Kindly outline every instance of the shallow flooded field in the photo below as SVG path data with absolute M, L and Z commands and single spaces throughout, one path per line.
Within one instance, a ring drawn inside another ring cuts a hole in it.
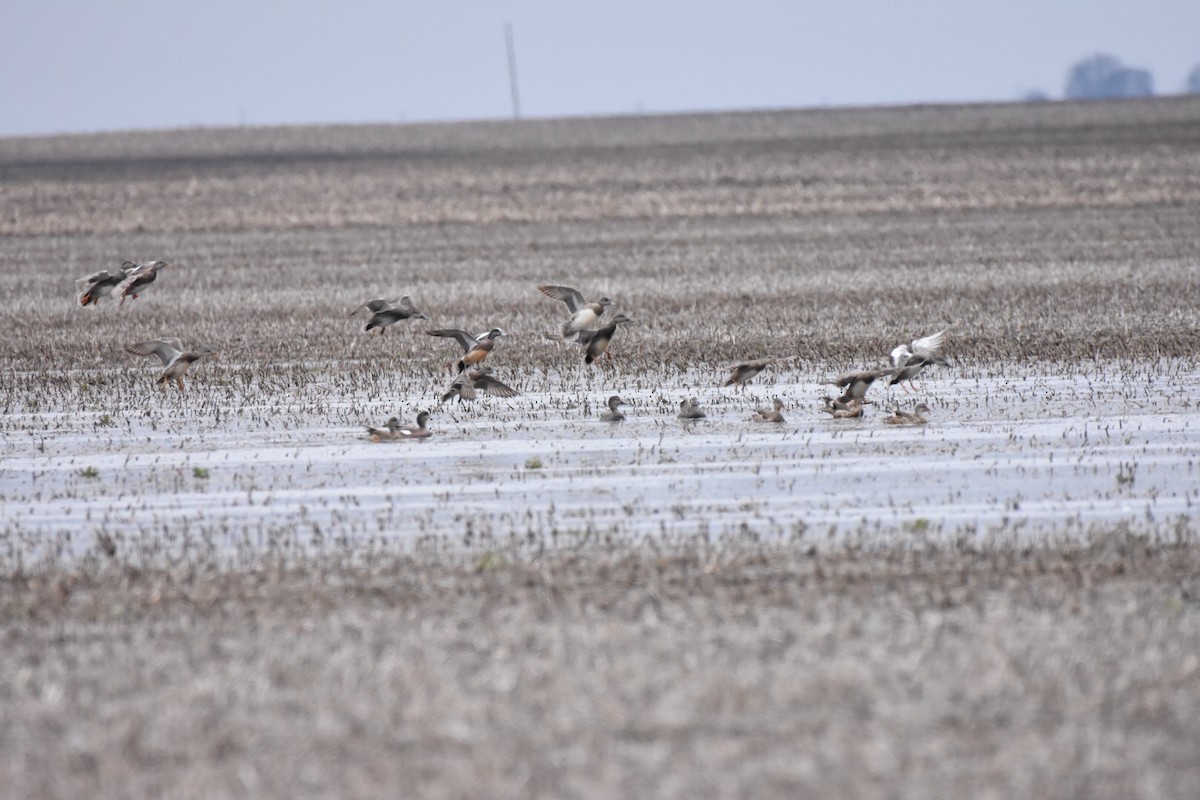
M 382 797 L 402 792 L 417 797 L 1024 797 L 1171 798 L 1200 796 L 1200 409 L 1200 97 L 1127 102 L 865 109 L 423 125 L 172 131 L 0 140 L 0 730 L 0 788 L 11 797 Z M 948 367 L 925 370 L 911 391 L 874 385 L 862 420 L 831 420 L 818 409 L 836 374 L 881 366 L 894 346 L 949 326 Z M 536 286 L 569 285 L 631 317 L 599 368 L 585 366 L 580 348 L 553 339 L 568 311 Z M 439 404 L 460 349 L 427 329 L 506 330 L 486 362 L 519 396 Z M 73 280 L 128 260 L 173 262 L 137 300 L 80 307 Z M 220 351 L 188 372 L 186 392 L 158 389 L 159 364 L 123 348 L 161 336 Z M 359 303 L 406 294 L 428 316 L 367 335 Z M 433 410 L 427 441 L 372 444 L 364 427 Z M 732 361 L 786 356 L 744 389 L 720 387 Z M 883 425 L 892 405 L 931 407 L 926 426 Z M 628 401 L 623 423 L 598 420 L 612 393 Z M 692 395 L 708 416 L 685 426 L 675 412 Z M 784 423 L 748 420 L 778 395 Z
M 1191 363 L 1016 365 L 999 370 L 965 366 L 928 372 L 913 393 L 875 388 L 876 404 L 862 419 L 834 420 L 818 411 L 819 398 L 833 387 L 787 381 L 793 369 L 762 376 L 749 390 L 717 389 L 712 375 L 660 375 L 664 389 L 620 390 L 629 405 L 623 423 L 600 422 L 605 392 L 537 393 L 443 405 L 432 417 L 434 436 L 425 441 L 372 443 L 364 438 L 366 424 L 379 425 L 394 409 L 345 384 L 276 395 L 269 406 L 227 405 L 205 384 L 221 367 L 197 368 L 191 395 L 182 399 L 145 390 L 145 410 L 106 406 L 106 412 L 9 414 L 6 419 L 9 450 L 0 479 L 4 526 L 32 559 L 71 537 L 67 553 L 94 546 L 86 531 L 101 531 L 132 547 L 209 548 L 228 556 L 244 546 L 319 548 L 328 536 L 341 542 L 424 536 L 550 536 L 755 533 L 764 537 L 875 535 L 887 541 L 915 532 L 974 537 L 1016 533 L 1033 538 L 1119 526 L 1147 531 L 1191 530 L 1200 493 L 1200 413 L 1188 397 L 1200 376 Z M 933 408 L 925 427 L 893 427 L 881 424 L 891 400 L 911 408 L 917 396 Z M 779 425 L 750 422 L 752 411 L 776 393 L 786 402 L 786 421 Z M 677 402 L 695 393 L 709 416 L 689 424 L 676 419 Z M 1163 381 L 1181 390 L 1172 402 L 1161 395 Z

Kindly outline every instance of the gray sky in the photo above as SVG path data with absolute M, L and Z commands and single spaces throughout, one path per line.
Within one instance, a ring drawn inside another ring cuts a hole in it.
M 1008 100 L 1037 88 L 1060 98 L 1069 66 L 1100 50 L 1152 72 L 1157 94 L 1181 92 L 1187 74 L 1200 60 L 1200 0 L 1008 0 L 999 3 L 964 0 L 891 0 L 702 2 L 698 0 L 607 0 L 600 2 L 341 0 L 188 0 L 4 0 L 0 38 L 0 135 L 206 125 L 411 121 L 503 117 L 511 115 L 503 27 L 510 20 L 515 32 L 522 111 L 526 117 L 725 109 Z

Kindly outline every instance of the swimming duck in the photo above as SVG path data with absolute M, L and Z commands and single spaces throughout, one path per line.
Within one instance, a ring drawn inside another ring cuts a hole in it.
M 904 381 L 911 381 L 927 366 L 931 364 L 950 366 L 950 362 L 944 356 L 942 352 L 945 345 L 946 335 L 953 325 L 933 334 L 913 340 L 910 344 L 902 344 L 893 349 L 890 354 L 892 366 L 898 370 L 888 385 L 895 385 Z
M 494 348 L 496 339 L 507 334 L 498 327 L 476 337 L 461 329 L 443 329 L 425 332 L 429 335 L 456 339 L 464 349 L 464 358 L 457 363 L 457 371 L 461 372 L 469 366 L 473 366 L 483 361 Z
M 536 288 L 546 296 L 562 301 L 566 304 L 572 315 L 562 326 L 562 334 L 564 338 L 568 338 L 572 335 L 585 330 L 600 319 L 604 312 L 605 307 L 612 305 L 612 301 L 607 297 L 601 297 L 598 301 L 587 303 L 580 292 L 571 287 L 547 285 L 540 285 Z
M 637 322 L 622 313 L 615 316 L 610 324 L 596 331 L 590 338 L 586 347 L 585 364 L 592 364 L 600 355 L 604 355 L 611 359 L 608 349 L 612 338 L 619 325 Z
M 626 403 L 617 395 L 613 395 L 607 400 L 608 411 L 601 414 L 600 417 L 601 421 L 610 422 L 622 422 L 625 418 L 625 414 L 618 409 Z
M 756 422 L 775 423 L 781 423 L 785 421 L 782 412 L 784 405 L 781 399 L 777 395 L 773 399 L 771 408 L 758 408 L 750 420 Z
M 914 408 L 912 412 L 903 411 L 898 406 L 894 408 L 892 416 L 884 418 L 883 423 L 891 425 L 922 425 L 927 424 L 928 420 L 924 416 L 932 411 L 925 403 L 919 403 Z
M 131 261 L 125 261 L 117 271 L 102 270 L 75 281 L 75 283 L 84 285 L 83 290 L 77 299 L 81 306 L 95 305 L 99 299 L 110 294 L 128 275 L 129 271 L 138 265 Z
M 428 411 L 422 411 L 417 414 L 416 425 L 401 425 L 396 417 L 389 418 L 386 430 L 368 427 L 368 438 L 376 442 L 413 440 L 431 437 L 433 433 L 426 425 L 430 415 Z
M 477 390 L 498 397 L 512 397 L 518 395 L 517 391 L 500 381 L 490 376 L 491 367 L 483 365 L 475 369 L 461 372 L 442 397 L 440 402 L 444 403 L 451 398 L 457 396 L 460 400 L 475 400 Z
M 854 418 L 858 418 L 862 416 L 863 410 L 863 401 L 852 399 L 848 401 L 835 400 L 824 396 L 821 410 L 837 419 Z
M 387 326 L 408 318 L 429 319 L 425 314 L 415 307 L 410 297 L 406 295 L 395 301 L 383 299 L 370 300 L 356 308 L 349 314 L 352 315 L 365 308 L 373 313 L 364 330 L 368 333 L 377 328 L 383 334 Z
M 128 352 L 138 355 L 148 356 L 153 355 L 160 359 L 164 367 L 159 379 L 162 390 L 165 391 L 169 381 L 174 380 L 181 391 L 185 390 L 183 376 L 192 364 L 207 356 L 218 357 L 218 353 L 208 348 L 203 348 L 197 351 L 185 351 L 179 338 L 167 338 L 127 344 L 123 348 Z
M 366 427 L 367 433 L 367 438 L 374 442 L 390 441 L 394 438 L 401 425 L 399 419 L 393 416 L 386 421 L 386 429 L 380 429 L 369 426 Z
M 677 416 L 681 419 L 688 420 L 702 419 L 706 417 L 706 413 L 699 408 L 698 401 L 694 398 L 683 399 L 680 403 L 680 410 Z
M 123 305 L 125 299 L 131 298 L 135 299 L 156 280 L 158 271 L 173 265 L 165 261 L 157 260 L 144 265 L 135 264 L 127 270 L 123 279 L 113 290 L 120 299 L 119 305 Z
M 755 377 L 767 367 L 773 364 L 786 361 L 791 359 L 780 357 L 769 357 L 765 358 L 746 361 L 737 363 L 730 366 L 731 373 L 729 378 L 724 382 L 723 386 L 739 385 L 743 386 Z

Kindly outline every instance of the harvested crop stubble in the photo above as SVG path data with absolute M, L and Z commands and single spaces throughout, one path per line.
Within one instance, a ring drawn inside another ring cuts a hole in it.
M 564 551 L 497 540 L 464 549 L 429 543 L 408 552 L 377 552 L 368 564 L 328 557 L 291 564 L 273 557 L 222 568 L 196 560 L 185 566 L 123 567 L 99 551 L 85 564 L 37 575 L 10 574 L 0 586 L 0 616 L 27 622 L 6 628 L 0 665 L 13 679 L 5 690 L 4 785 L 17 796 L 112 796 L 159 791 L 193 798 L 245 790 L 273 796 L 371 796 L 397 784 L 420 796 L 699 796 L 718 786 L 728 796 L 822 795 L 924 797 L 982 793 L 1106 797 L 1190 796 L 1200 790 L 1200 662 L 1200 586 L 1196 544 L 1159 542 L 1112 533 L 1083 546 L 897 544 L 815 548 L 809 543 L 579 543 Z

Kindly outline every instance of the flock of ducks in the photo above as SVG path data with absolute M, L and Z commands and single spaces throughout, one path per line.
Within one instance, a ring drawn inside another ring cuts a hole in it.
M 886 379 L 889 385 L 905 388 L 929 365 L 950 366 L 944 352 L 950 327 L 893 348 L 888 367 L 848 373 L 838 377 L 831 383 L 844 391 L 837 398 L 823 397 L 820 410 L 837 419 L 862 418 L 868 389 L 878 380 Z M 609 347 L 620 326 L 637 322 L 623 313 L 615 314 L 607 324 L 597 327 L 613 301 L 606 296 L 590 302 L 575 288 L 546 284 L 535 287 L 544 295 L 564 303 L 571 315 L 561 326 L 561 340 L 582 345 L 585 364 L 594 364 L 601 356 L 611 359 Z M 461 401 L 474 400 L 479 393 L 500 397 L 513 397 L 519 392 L 491 375 L 491 367 L 483 363 L 494 350 L 498 339 L 507 335 L 500 327 L 476 334 L 460 329 L 425 330 L 429 336 L 453 339 L 462 347 L 462 355 L 456 366 L 456 377 L 440 398 L 440 404 L 457 397 Z M 76 281 L 84 287 L 78 297 L 80 306 L 96 305 L 106 295 L 117 297 L 119 306 L 138 297 L 170 263 L 156 260 L 143 265 L 126 260 L 117 271 L 101 270 Z M 157 357 L 163 366 L 158 381 L 164 393 L 172 381 L 184 392 L 184 375 L 193 362 L 220 355 L 211 349 L 185 350 L 178 337 L 125 344 L 124 349 L 131 354 Z M 396 299 L 371 299 L 349 312 L 350 317 L 365 309 L 371 315 L 363 331 L 383 335 L 389 326 L 408 319 L 430 320 L 406 294 Z M 433 435 L 427 424 L 431 413 L 425 409 L 418 414 L 415 425 L 404 425 L 394 416 L 381 428 L 367 427 L 367 439 L 376 442 L 422 440 Z M 743 388 L 769 366 L 793 360 L 787 357 L 767 357 L 733 364 L 723 386 Z M 919 402 L 911 412 L 896 407 L 882 422 L 889 425 L 925 425 L 930 408 Z M 784 402 L 776 395 L 771 406 L 757 409 L 750 419 L 753 423 L 784 423 Z M 677 417 L 687 423 L 707 417 L 695 397 L 682 400 Z M 627 405 L 618 394 L 610 396 L 600 421 L 615 423 L 626 419 L 621 408 Z

